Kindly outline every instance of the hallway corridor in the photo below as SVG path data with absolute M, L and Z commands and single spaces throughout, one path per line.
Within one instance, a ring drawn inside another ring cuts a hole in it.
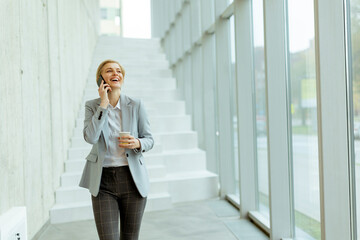
M 302 239 L 307 240 L 360 240 L 360 0 L 170 0 L 42 0 L 38 1 L 0 0 L 0 43 L 3 48 L 0 58 L 0 107 L 0 230 L 0 240 L 71 240 L 98 239 L 89 190 L 78 186 L 81 178 L 90 181 L 92 194 L 97 193 L 103 167 L 122 165 L 126 159 L 139 192 L 144 196 L 142 188 L 149 187 L 140 240 L 264 240 Z M 96 85 L 102 74 L 115 91 L 107 96 L 113 106 L 119 93 L 138 100 L 121 102 L 114 115 L 113 108 L 103 110 L 95 105 L 85 108 L 87 101 L 101 97 L 107 108 L 106 93 Z M 121 131 L 143 140 L 152 136 L 155 143 L 138 145 L 115 145 Z M 115 66 L 96 69 L 106 59 L 113 59 L 121 65 L 121 72 Z M 119 148 L 127 148 L 125 156 Z M 116 179 L 111 182 L 124 186 Z M 117 163 L 108 164 L 110 159 Z

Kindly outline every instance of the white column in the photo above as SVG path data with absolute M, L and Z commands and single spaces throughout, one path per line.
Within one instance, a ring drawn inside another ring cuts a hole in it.
M 253 48 L 252 25 L 252 17 L 251 0 L 235 0 L 235 37 L 236 59 L 236 75 L 238 98 L 238 124 L 239 132 L 238 136 L 239 144 L 239 158 L 240 192 L 240 201 L 241 217 L 247 217 L 249 211 L 257 210 L 256 207 L 257 200 L 256 167 L 256 137 L 255 128 L 256 120 L 255 116 L 254 83 Z
M 354 163 L 350 165 L 349 153 L 349 143 L 348 138 L 349 128 L 347 112 L 349 108 L 347 94 L 347 77 L 345 61 L 346 57 L 345 42 L 345 30 L 344 1 L 340 0 L 327 1 L 325 0 L 315 0 L 316 43 L 317 63 L 317 78 L 319 149 L 320 187 L 321 212 L 322 232 L 322 239 L 330 240 L 345 239 L 352 239 L 351 226 L 356 226 L 351 220 L 351 213 L 356 211 L 350 207 L 350 166 L 354 171 Z
M 228 19 L 219 18 L 215 24 L 216 52 L 216 67 L 217 85 L 216 87 L 217 91 L 218 115 L 219 147 L 219 153 L 220 171 L 221 195 L 222 197 L 233 192 L 235 187 L 234 179 L 235 179 L 233 166 L 234 156 L 233 130 L 232 125 L 233 124 L 230 104 L 231 98 L 231 79 L 231 72 L 230 68 L 231 64 L 230 49 L 230 32 Z
M 192 71 L 192 79 L 193 97 L 192 95 L 193 103 L 193 110 L 194 128 L 198 134 L 198 142 L 200 148 L 204 149 L 204 119 L 203 115 L 204 111 L 203 106 L 203 75 L 202 77 L 203 72 L 202 45 L 195 45 L 192 50 L 192 61 L 193 66 Z
M 291 120 L 289 114 L 290 99 L 288 95 L 290 91 L 288 84 L 289 80 L 288 78 L 287 55 L 288 55 L 286 25 L 286 5 L 283 0 L 264 0 L 265 22 L 265 49 L 267 101 L 268 150 L 269 172 L 270 225 L 271 229 L 270 234 L 270 238 L 274 240 L 292 237 L 294 222 L 292 214 L 292 193 L 290 190 L 292 186 L 291 167 L 291 147 L 290 134 Z
M 205 143 L 207 154 L 207 169 L 218 174 L 219 173 L 218 154 L 218 136 L 216 136 L 217 126 L 216 122 L 218 114 L 217 106 L 216 83 L 216 63 L 215 40 L 215 34 L 207 34 L 203 39 L 203 77 L 204 85 L 203 83 L 204 111 L 204 119 L 207 119 L 204 122 L 205 139 Z

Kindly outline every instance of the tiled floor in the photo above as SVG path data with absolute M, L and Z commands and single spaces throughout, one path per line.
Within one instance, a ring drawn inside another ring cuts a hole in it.
M 268 240 L 267 236 L 250 222 L 239 218 L 237 210 L 225 200 L 209 200 L 196 202 L 177 204 L 170 210 L 153 212 L 148 212 L 144 214 L 140 236 L 140 240 L 234 240 L 238 239 L 243 240 Z M 62 224 L 50 225 L 41 236 L 38 240 L 93 240 L 98 239 L 94 220 Z

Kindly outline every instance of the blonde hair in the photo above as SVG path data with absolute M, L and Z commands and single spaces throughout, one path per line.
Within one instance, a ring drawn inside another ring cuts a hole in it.
M 97 69 L 96 76 L 96 82 L 99 77 L 100 77 L 101 73 L 102 70 L 104 66 L 108 63 L 114 63 L 118 64 L 121 70 L 121 72 L 124 78 L 125 76 L 125 71 L 121 64 L 118 62 L 114 60 L 109 59 L 107 60 L 106 60 L 101 63 L 100 64 Z

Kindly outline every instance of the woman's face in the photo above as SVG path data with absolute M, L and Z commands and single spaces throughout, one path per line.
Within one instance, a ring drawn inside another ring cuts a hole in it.
M 121 88 L 121 87 L 123 83 L 123 74 L 120 67 L 117 63 L 107 63 L 103 68 L 101 72 L 102 77 L 104 78 L 105 82 L 109 84 L 112 89 L 114 90 L 114 88 Z

